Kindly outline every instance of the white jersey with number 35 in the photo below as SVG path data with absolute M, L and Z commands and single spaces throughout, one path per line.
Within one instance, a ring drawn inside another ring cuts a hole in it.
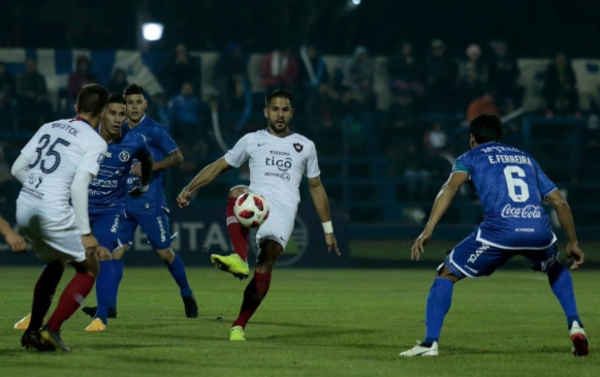
M 300 202 L 299 187 L 304 174 L 309 178 L 317 178 L 320 174 L 316 150 L 313 142 L 304 136 L 294 133 L 282 138 L 273 135 L 267 129 L 245 134 L 225 156 L 225 162 L 234 167 L 240 167 L 245 161 L 249 160 L 250 176 L 250 189 L 254 192 L 265 195 L 267 198 L 274 197 L 282 201 L 287 201 L 291 204 L 296 205 Z
M 29 167 L 26 179 L 21 190 L 18 201 L 47 213 L 54 211 L 66 212 L 71 210 L 69 202 L 70 196 L 70 189 L 75 173 L 79 170 L 87 171 L 94 176 L 98 173 L 100 163 L 104 159 L 107 148 L 107 144 L 94 129 L 84 121 L 79 119 L 66 119 L 48 123 L 43 125 L 21 151 L 21 154 L 29 160 Z

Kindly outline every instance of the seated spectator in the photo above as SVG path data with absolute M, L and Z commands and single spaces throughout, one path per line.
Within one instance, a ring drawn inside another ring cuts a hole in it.
M 478 116 L 484 114 L 492 114 L 500 117 L 500 112 L 497 107 L 495 103 L 495 99 L 494 94 L 492 90 L 488 89 L 489 90 L 485 90 L 482 96 L 475 99 L 469 104 L 466 115 L 466 121 L 469 122 Z
M 167 97 L 169 98 L 176 95 L 180 90 L 185 81 L 192 84 L 194 88 L 200 88 L 200 63 L 198 58 L 190 55 L 188 51 L 187 46 L 183 43 L 177 43 L 174 56 L 167 66 L 164 74 L 163 81 L 166 91 Z M 201 94 L 199 90 L 196 94 L 197 98 L 201 98 Z
M 396 93 L 409 91 L 413 96 L 420 97 L 424 95 L 424 87 L 423 82 L 424 68 L 421 63 L 413 54 L 412 42 L 404 41 L 398 51 L 390 57 L 388 63 L 389 85 L 392 92 Z
M 398 143 L 398 141 L 407 142 L 417 142 L 421 139 L 422 131 L 418 122 L 418 113 L 412 95 L 407 91 L 403 91 L 398 94 L 394 102 L 390 105 L 381 135 L 386 146 L 392 143 Z
M 507 113 L 521 106 L 523 90 L 517 83 L 520 75 L 520 71 L 516 59 L 509 54 L 506 42 L 502 41 L 495 41 L 492 45 L 494 52 L 489 63 L 489 83 L 495 91 L 497 99 L 503 109 L 502 113 Z
M 267 93 L 269 93 L 277 89 L 285 90 L 292 93 L 294 92 L 296 80 L 298 73 L 298 65 L 293 53 L 292 49 L 289 47 L 284 49 L 278 49 L 268 54 L 262 58 L 260 65 L 261 82 Z
M 220 56 L 215 67 L 215 88 L 220 97 L 220 101 L 227 111 L 233 107 L 242 108 L 244 104 L 244 96 L 248 88 L 249 83 L 248 76 L 248 64 L 249 58 L 243 50 L 241 45 L 233 42 L 228 44 L 225 51 Z
M 48 120 L 51 114 L 52 109 L 51 104 L 48 99 L 48 95 L 45 77 L 38 72 L 37 61 L 32 58 L 28 58 L 25 63 L 25 71 L 18 76 L 16 80 L 16 97 L 18 101 L 18 113 L 20 124 L 24 129 L 35 130 Z
M 78 56 L 76 63 L 76 69 L 69 75 L 67 84 L 68 90 L 67 99 L 69 103 L 73 104 L 76 102 L 77 96 L 83 86 L 87 84 L 93 83 L 97 83 L 97 78 L 91 71 L 89 59 L 85 56 Z
M 111 93 L 122 94 L 125 88 L 129 85 L 125 71 L 121 68 L 117 68 L 114 72 L 112 77 L 106 88 Z
M 463 62 L 459 65 L 459 73 L 457 81 L 457 109 L 463 111 L 471 101 L 481 95 L 488 80 L 488 69 L 487 64 L 481 57 L 481 49 L 479 45 L 475 44 L 470 44 L 466 50 L 467 60 Z
M 426 59 L 425 69 L 426 75 L 428 107 L 429 112 L 436 113 L 447 114 L 452 112 L 454 108 L 453 98 L 454 96 L 454 83 L 456 79 L 457 71 L 456 65 L 452 59 L 446 55 L 446 46 L 441 39 L 434 39 L 431 44 L 431 53 Z
M 570 62 L 564 52 L 558 52 L 553 62 L 548 66 L 543 91 L 546 102 L 547 111 L 545 116 L 550 117 L 556 115 L 571 115 L 580 116 L 579 109 L 579 98 L 576 83 L 576 77 Z
M 297 78 L 299 97 L 295 104 L 295 108 L 304 108 L 304 111 L 309 114 L 314 110 L 316 100 L 323 86 L 327 85 L 329 81 L 329 76 L 326 64 L 314 45 L 308 45 L 300 48 L 300 53 L 298 59 L 298 74 Z
M 194 88 L 190 82 L 184 82 L 182 86 L 180 94 L 171 99 L 168 106 L 170 117 L 172 134 L 177 141 L 193 146 L 197 143 L 206 143 L 206 139 L 209 135 L 201 126 L 201 104 L 197 97 L 194 96 Z
M 0 129 L 4 130 L 8 128 L 11 123 L 10 115 L 14 93 L 14 88 L 15 84 L 13 79 L 8 72 L 6 64 L 0 61 Z
M 359 105 L 365 110 L 372 110 L 374 107 L 374 94 L 373 90 L 374 74 L 375 67 L 373 59 L 370 56 L 367 49 L 362 46 L 358 46 L 355 50 L 346 70 L 346 80 L 344 80 L 346 84 L 352 91 L 353 96 Z

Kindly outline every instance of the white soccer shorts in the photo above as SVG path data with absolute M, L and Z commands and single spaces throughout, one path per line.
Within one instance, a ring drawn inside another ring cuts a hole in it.
M 83 262 L 86 258 L 86 254 L 81 238 L 81 234 L 74 214 L 71 208 L 67 211 L 60 213 L 45 213 L 18 201 L 17 206 L 16 219 L 22 233 L 30 242 L 35 253 L 44 263 L 48 263 L 58 259 L 68 262 L 72 261 L 77 262 Z
M 260 241 L 264 239 L 272 240 L 280 244 L 285 249 L 293 231 L 297 209 L 297 205 L 293 205 L 280 201 L 276 197 L 264 195 L 268 202 L 270 207 L 270 212 L 266 221 L 259 228 L 256 235 L 257 246 L 260 246 Z

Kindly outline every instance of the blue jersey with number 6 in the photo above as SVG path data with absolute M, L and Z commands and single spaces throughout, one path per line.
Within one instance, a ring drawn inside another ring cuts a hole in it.
M 545 249 L 556 241 L 556 237 L 552 231 L 551 222 L 542 205 L 544 198 L 557 188 L 541 169 L 536 161 L 529 155 L 512 146 L 495 142 L 488 142 L 480 145 L 459 157 L 455 162 L 452 173 L 465 173 L 469 175 L 471 187 L 475 190 L 481 201 L 484 214 L 484 219 L 477 232 L 477 241 L 505 249 Z

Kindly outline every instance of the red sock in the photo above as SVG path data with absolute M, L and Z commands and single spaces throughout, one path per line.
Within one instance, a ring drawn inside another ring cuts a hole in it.
M 253 279 L 249 283 L 244 293 L 244 298 L 240 312 L 238 317 L 232 326 L 240 326 L 245 327 L 251 317 L 257 309 L 262 301 L 264 299 L 268 292 L 271 280 L 271 273 L 261 273 L 255 272 Z
M 249 228 L 247 228 L 241 225 L 236 218 L 233 211 L 235 203 L 236 198 L 230 197 L 228 201 L 226 212 L 226 219 L 228 232 L 234 248 L 235 252 L 245 261 L 247 261 L 248 243 Z
M 51 331 L 59 331 L 62 323 L 71 317 L 83 302 L 85 298 L 91 290 L 95 282 L 95 278 L 85 273 L 76 273 L 61 295 L 58 305 L 47 324 L 48 329 Z
M 61 261 L 46 264 L 35 286 L 30 323 L 28 329 L 33 330 L 37 330 L 41 328 L 43 323 L 44 318 L 48 311 L 52 302 L 57 286 L 60 281 L 64 271 L 64 268 Z

